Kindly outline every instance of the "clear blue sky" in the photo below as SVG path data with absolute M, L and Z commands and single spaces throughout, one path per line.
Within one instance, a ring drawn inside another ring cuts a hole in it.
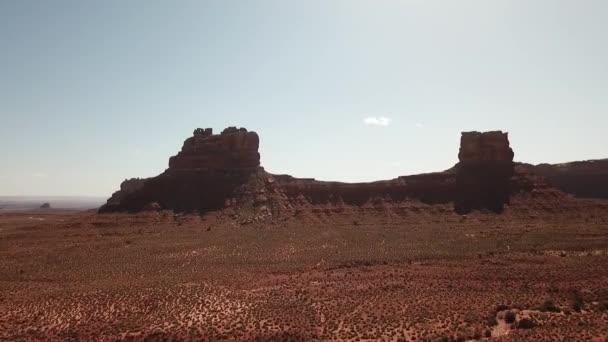
M 517 160 L 536 163 L 608 157 L 608 1 L 512 0 L 445 1 L 331 0 L 223 0 L 213 1 L 95 0 L 54 1 L 0 0 L 0 195 L 110 195 L 124 178 L 153 176 L 161 172 L 195 127 L 213 127 L 217 132 L 229 125 L 242 126 L 260 133 L 262 162 L 268 171 L 327 180 L 364 181 L 446 169 L 456 163 L 460 130 L 508 130 Z

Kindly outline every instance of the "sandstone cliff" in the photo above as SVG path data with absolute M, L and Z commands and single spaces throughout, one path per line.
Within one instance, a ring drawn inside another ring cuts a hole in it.
M 514 173 L 513 153 L 508 138 L 508 134 L 500 131 L 493 131 L 489 132 L 463 132 L 461 138 L 459 156 L 459 162 L 456 166 L 457 173 L 456 177 L 457 193 L 455 200 L 455 208 L 457 212 L 465 213 L 475 208 L 486 208 L 498 212 L 502 210 L 505 204 L 509 204 L 510 190 L 510 180 Z
M 250 175 L 258 171 L 260 163 L 258 135 L 243 128 L 229 127 L 220 134 L 214 135 L 211 129 L 196 129 L 191 137 L 186 140 L 180 152 L 169 159 L 169 168 L 158 176 L 142 180 L 136 179 L 126 181 L 121 184 L 121 190 L 115 193 L 105 205 L 100 208 L 98 212 L 129 211 L 133 212 L 156 207 L 178 211 L 207 211 L 223 208 L 225 198 L 230 198 L 236 187 L 247 182 Z
M 514 155 L 507 134 L 499 131 L 487 132 L 463 132 L 460 143 L 459 162 L 447 171 L 434 173 L 399 177 L 394 179 L 365 183 L 327 182 L 268 173 L 260 166 L 259 141 L 258 135 L 243 128 L 230 127 L 218 134 L 213 134 L 211 129 L 196 129 L 191 137 L 187 138 L 178 154 L 169 159 L 169 167 L 161 174 L 152 178 L 126 180 L 98 212 L 157 210 L 172 210 L 176 212 L 198 211 L 203 212 L 231 208 L 236 216 L 249 211 L 258 219 L 283 215 L 293 215 L 300 210 L 335 210 L 354 209 L 359 210 L 406 207 L 417 202 L 423 205 L 446 204 L 452 206 L 459 213 L 465 213 L 477 209 L 486 209 L 499 212 L 509 203 L 512 195 L 526 193 L 538 199 L 546 195 L 553 200 L 559 200 L 568 195 L 553 189 L 543 176 L 530 171 L 534 168 L 512 162 Z M 580 172 L 588 177 L 590 172 Z
M 557 164 L 541 164 L 537 165 L 525 164 L 520 164 L 525 171 L 531 173 L 544 177 L 549 184 L 564 192 L 572 194 L 577 197 L 586 198 L 599 198 L 608 199 L 608 159 L 581 161 Z
M 225 171 L 229 172 L 256 169 L 260 164 L 260 156 L 258 152 L 259 144 L 259 136 L 254 132 L 249 132 L 244 128 L 228 127 L 220 135 L 214 135 L 211 128 L 194 130 L 192 137 L 186 139 L 180 152 L 169 159 L 169 172 L 188 171 Z

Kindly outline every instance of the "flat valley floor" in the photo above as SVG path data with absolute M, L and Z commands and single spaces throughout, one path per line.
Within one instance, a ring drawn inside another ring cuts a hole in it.
M 476 212 L 465 217 L 454 214 L 449 207 L 419 204 L 387 209 L 305 210 L 292 217 L 265 223 L 242 224 L 224 212 L 201 215 L 175 215 L 169 212 L 99 215 L 93 212 L 43 211 L 0 212 L 0 341 L 281 341 L 285 340 L 432 341 L 498 340 L 503 341 L 608 341 L 608 215 L 606 203 L 589 202 L 581 208 L 556 208 L 541 204 L 529 204 L 497 214 Z

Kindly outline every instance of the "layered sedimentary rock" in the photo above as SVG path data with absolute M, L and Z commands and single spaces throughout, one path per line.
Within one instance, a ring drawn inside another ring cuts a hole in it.
M 251 174 L 259 171 L 260 157 L 258 152 L 259 144 L 259 136 L 254 132 L 249 132 L 243 128 L 229 127 L 220 134 L 214 135 L 210 128 L 195 130 L 192 137 L 186 139 L 180 152 L 169 159 L 169 168 L 158 176 L 146 179 L 134 179 L 126 181 L 121 184 L 121 190 L 112 195 L 108 203 L 100 208 L 100 212 L 149 210 L 150 208 L 169 209 L 177 211 L 205 211 L 223 208 L 225 198 L 231 197 L 235 188 L 246 182 Z
M 536 174 L 545 178 L 548 184 L 564 192 L 569 193 L 577 197 L 586 198 L 599 198 L 608 199 L 608 159 L 595 160 L 581 161 L 557 164 L 541 164 L 537 165 L 521 164 L 521 168 L 530 173 Z
M 399 177 L 391 180 L 363 183 L 324 182 L 311 179 L 299 179 L 288 176 L 275 176 L 284 197 L 291 201 L 298 199 L 312 205 L 340 205 L 363 206 L 373 203 L 398 203 L 410 200 L 417 200 L 424 203 L 431 204 L 454 202 L 455 208 L 459 213 L 466 213 L 473 209 L 486 209 L 500 211 L 509 200 L 511 189 L 511 178 L 514 174 L 513 151 L 510 147 L 507 133 L 495 131 L 491 132 L 466 132 L 462 133 L 458 164 L 452 169 L 442 172 Z
M 449 172 L 433 173 L 409 176 L 403 176 L 390 180 L 362 183 L 350 183 L 318 181 L 314 179 L 300 179 L 285 175 L 274 176 L 283 194 L 288 200 L 301 199 L 312 205 L 320 205 L 329 204 L 334 205 L 363 206 L 372 202 L 397 203 L 414 199 L 428 204 L 445 203 L 450 202 L 455 194 L 454 174 Z
M 303 208 L 338 210 L 346 208 L 359 208 L 408 207 L 411 203 L 444 204 L 453 203 L 457 213 L 465 213 L 475 209 L 487 209 L 500 212 L 513 193 L 548 194 L 556 198 L 566 194 L 554 192 L 542 176 L 530 172 L 531 167 L 519 163 L 516 173 L 508 135 L 500 131 L 486 132 L 463 132 L 460 143 L 459 162 L 449 170 L 441 172 L 399 177 L 394 179 L 365 183 L 348 183 L 319 181 L 309 178 L 297 178 L 287 175 L 276 175 L 268 173 L 260 166 L 259 141 L 258 135 L 243 128 L 229 127 L 219 134 L 213 134 L 212 129 L 196 129 L 191 137 L 185 140 L 181 151 L 169 159 L 169 167 L 161 174 L 153 178 L 125 180 L 99 212 L 124 211 L 151 211 L 167 209 L 178 212 L 191 211 L 203 212 L 231 207 L 240 213 L 250 210 L 274 215 L 282 210 L 288 214 Z M 581 172 L 579 178 L 593 174 L 591 171 Z
M 125 179 L 120 185 L 120 190 L 116 191 L 112 195 L 108 200 L 108 204 L 118 204 L 128 195 L 135 192 L 143 187 L 144 183 L 145 183 L 146 179 L 134 178 L 129 179 Z
M 214 135 L 211 128 L 203 129 L 197 129 L 193 132 L 193 136 L 185 140 L 181 151 L 175 156 L 169 158 L 169 171 L 225 171 L 230 172 L 242 170 L 246 171 L 257 168 L 260 164 L 260 156 L 258 151 L 259 145 L 259 138 L 256 132 L 249 132 L 244 128 L 228 127 L 220 135 Z
M 456 190 L 455 207 L 456 211 L 464 213 L 476 208 L 485 208 L 500 212 L 509 201 L 510 193 L 510 180 L 514 173 L 513 152 L 509 144 L 508 134 L 500 131 L 492 131 L 490 132 L 463 132 L 461 138 L 459 156 L 459 162 L 456 167 Z

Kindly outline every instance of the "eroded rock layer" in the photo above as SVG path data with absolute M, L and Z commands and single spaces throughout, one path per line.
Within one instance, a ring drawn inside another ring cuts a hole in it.
M 562 191 L 583 198 L 599 198 L 608 199 L 608 159 L 581 161 L 557 164 L 541 164 L 537 165 L 521 164 L 523 169 L 527 171 L 541 176 L 545 178 L 549 184 Z
M 505 204 L 509 204 L 510 190 L 510 180 L 514 173 L 513 153 L 508 138 L 508 134 L 500 131 L 493 131 L 489 132 L 462 132 L 459 155 L 459 162 L 456 167 L 457 171 L 456 178 L 457 193 L 455 205 L 456 211 L 464 213 L 476 208 L 485 208 L 495 211 L 501 211 Z
M 128 211 L 132 212 L 156 207 L 178 211 L 206 211 L 220 209 L 224 206 L 224 199 L 231 197 L 236 187 L 247 182 L 251 174 L 257 172 L 260 164 L 259 145 L 259 136 L 254 132 L 249 132 L 243 128 L 229 127 L 220 134 L 214 135 L 211 129 L 196 129 L 191 137 L 186 140 L 180 152 L 169 159 L 169 168 L 158 176 L 146 179 L 137 179 L 127 180 L 121 184 L 121 190 L 113 194 L 106 204 L 100 208 L 99 212 Z
M 296 214 L 300 210 L 323 210 L 336 211 L 410 207 L 414 205 L 442 204 L 453 205 L 457 213 L 466 213 L 475 209 L 488 209 L 499 212 L 509 203 L 512 194 L 528 193 L 537 198 L 545 196 L 557 200 L 565 198 L 566 194 L 551 188 L 542 176 L 532 172 L 531 168 L 523 164 L 515 164 L 507 133 L 498 131 L 488 132 L 463 132 L 460 143 L 459 162 L 451 169 L 441 172 L 399 177 L 394 179 L 365 183 L 348 183 L 319 181 L 311 178 L 297 178 L 287 175 L 277 175 L 268 173 L 260 166 L 259 135 L 242 128 L 229 127 L 219 134 L 213 134 L 212 129 L 197 129 L 184 143 L 180 152 L 169 159 L 169 168 L 157 177 L 126 180 L 99 211 L 103 212 L 128 211 L 172 210 L 176 212 L 198 211 L 202 212 L 230 208 L 240 215 L 249 211 L 257 217 L 273 217 Z
M 211 128 L 203 129 L 197 129 L 193 132 L 193 136 L 185 140 L 181 151 L 175 156 L 169 158 L 169 170 L 172 172 L 183 171 L 241 171 L 239 170 L 249 171 L 256 168 L 260 165 L 260 156 L 258 151 L 259 145 L 259 138 L 256 132 L 249 132 L 244 128 L 228 127 L 220 135 L 214 135 Z
M 389 202 L 401 202 L 415 199 L 429 204 L 446 203 L 453 199 L 455 190 L 454 174 L 449 172 L 440 172 L 409 176 L 402 176 L 395 179 L 365 183 L 348 183 L 319 181 L 312 179 L 300 179 L 285 175 L 274 176 L 284 195 L 291 200 L 300 198 L 313 205 L 326 204 L 360 206 L 372 203 Z

